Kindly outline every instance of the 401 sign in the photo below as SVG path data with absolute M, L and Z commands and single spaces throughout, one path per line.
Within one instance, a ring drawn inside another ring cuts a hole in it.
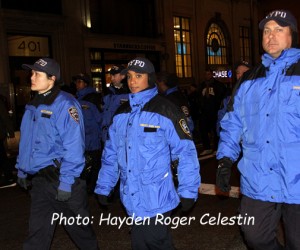
M 15 35 L 13 36 L 9 36 L 8 41 L 9 52 L 9 56 L 36 56 L 36 57 L 40 56 L 44 57 L 49 56 L 49 45 L 48 38 L 46 37 L 24 36 L 21 36 Z

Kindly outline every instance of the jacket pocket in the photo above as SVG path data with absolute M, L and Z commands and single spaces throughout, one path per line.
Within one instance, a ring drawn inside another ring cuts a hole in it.
M 143 205 L 147 212 L 153 211 L 155 209 L 160 209 L 166 205 L 174 199 L 175 195 L 175 190 L 173 184 L 172 176 L 171 172 L 165 170 L 159 171 L 155 170 L 153 171 L 146 171 L 142 172 L 141 176 L 142 200 Z
M 299 151 L 300 147 L 300 143 L 296 143 L 292 144 L 287 144 L 284 146 L 285 150 L 285 159 L 283 164 L 284 172 L 284 177 L 283 175 L 284 180 L 285 188 L 290 196 L 291 199 L 295 200 L 299 200 L 300 194 L 300 156 Z

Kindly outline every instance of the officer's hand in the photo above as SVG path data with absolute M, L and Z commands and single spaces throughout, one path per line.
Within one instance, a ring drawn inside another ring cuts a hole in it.
M 17 182 L 20 187 L 26 189 L 24 190 L 28 190 L 31 185 L 31 181 L 26 178 L 24 178 L 18 177 Z
M 64 202 L 64 201 L 68 201 L 71 197 L 71 192 L 69 192 L 58 189 L 57 191 L 56 200 Z
M 190 198 L 183 198 L 182 196 L 181 201 L 181 210 L 184 212 L 186 212 L 190 210 L 193 206 L 195 202 L 195 200 Z
M 111 204 L 108 202 L 108 196 L 102 195 L 97 195 L 97 198 L 100 205 L 107 206 Z
M 231 173 L 232 162 L 229 158 L 225 157 L 221 159 L 220 158 L 219 162 L 216 175 L 216 184 L 219 189 L 224 192 L 229 192 L 231 188 L 230 183 L 229 185 Z

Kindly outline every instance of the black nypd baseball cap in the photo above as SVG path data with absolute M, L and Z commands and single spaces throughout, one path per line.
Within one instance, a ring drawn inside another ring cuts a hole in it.
M 42 58 L 38 60 L 32 65 L 26 64 L 22 64 L 22 68 L 26 70 L 33 70 L 43 72 L 48 74 L 52 76 L 55 76 L 57 81 L 61 80 L 60 79 L 60 67 L 58 63 L 53 59 L 49 58 Z
M 89 76 L 90 75 L 88 75 L 84 73 L 81 73 L 72 77 L 73 81 L 80 80 L 81 80 L 87 84 L 89 85 L 91 80 Z
M 240 61 L 236 63 L 234 67 L 236 69 L 240 66 L 244 66 L 250 69 L 251 69 L 252 66 L 251 65 L 248 61 Z
M 264 19 L 260 21 L 259 26 L 260 29 L 262 30 L 267 22 L 271 20 L 273 20 L 281 26 L 283 27 L 290 26 L 293 31 L 297 32 L 297 22 L 296 18 L 292 15 L 290 11 L 286 10 L 275 10 L 268 13 L 268 14 Z
M 108 69 L 109 70 L 104 73 L 113 75 L 123 72 L 121 71 L 125 69 L 126 68 L 122 65 L 113 65 L 112 67 Z
M 133 71 L 137 73 L 149 73 L 147 74 L 155 73 L 155 69 L 153 65 L 147 58 L 137 57 L 129 62 L 126 69 L 122 70 L 121 74 L 128 74 L 126 73 L 130 70 Z

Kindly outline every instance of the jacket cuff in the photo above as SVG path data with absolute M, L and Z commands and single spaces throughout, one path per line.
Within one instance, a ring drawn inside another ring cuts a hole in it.
M 18 170 L 17 176 L 20 178 L 26 178 L 27 176 L 28 175 L 24 172 L 20 170 Z
M 71 184 L 63 183 L 65 182 L 60 182 L 58 189 L 66 192 L 71 192 L 71 189 L 72 185 Z

